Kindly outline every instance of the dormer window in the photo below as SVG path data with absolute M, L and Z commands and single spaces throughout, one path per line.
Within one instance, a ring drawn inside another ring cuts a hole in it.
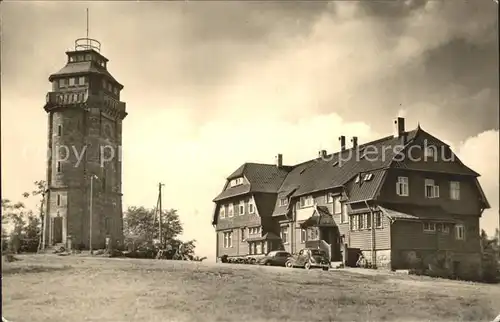
M 300 197 L 300 207 L 303 208 L 309 207 L 313 206 L 313 203 L 314 201 L 312 196 L 302 196 L 304 197 Z
M 243 184 L 243 178 L 239 177 L 241 178 L 238 178 L 231 180 L 231 185 L 232 187 L 237 186 Z
M 288 204 L 288 199 L 286 198 L 281 198 L 279 201 L 279 205 L 282 206 L 287 206 Z
M 367 173 L 369 174 L 365 174 L 364 179 L 364 181 L 369 181 L 373 178 L 373 174 L 371 173 Z
M 359 183 L 360 179 L 360 175 L 357 175 L 355 181 L 355 183 Z

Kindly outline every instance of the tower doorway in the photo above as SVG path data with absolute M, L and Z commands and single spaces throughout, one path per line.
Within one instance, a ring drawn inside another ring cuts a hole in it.
M 62 241 L 62 217 L 56 217 L 54 218 L 53 219 L 53 242 L 54 244 L 61 243 Z

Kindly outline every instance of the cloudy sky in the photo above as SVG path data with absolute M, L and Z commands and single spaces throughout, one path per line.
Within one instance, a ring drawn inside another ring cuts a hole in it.
M 123 174 L 124 206 L 139 205 L 154 207 L 157 196 L 157 182 L 164 182 L 164 205 L 178 209 L 185 226 L 185 237 L 198 239 L 198 253 L 212 257 L 215 252 L 215 236 L 211 224 L 212 200 L 222 187 L 226 176 L 245 161 L 273 163 L 276 153 L 283 153 L 285 163 L 291 164 L 315 157 L 319 149 L 337 150 L 339 135 L 358 136 L 361 142 L 392 133 L 392 120 L 399 114 L 407 117 L 407 126 L 413 128 L 420 122 L 422 128 L 450 143 L 463 161 L 482 175 L 480 179 L 493 209 L 485 212 L 481 224 L 490 233 L 498 226 L 499 159 L 497 4 L 490 0 L 440 2 L 417 0 L 381 2 L 204 2 L 2 2 L 1 72 L 2 76 L 2 197 L 17 199 L 36 180 L 45 178 L 46 114 L 43 109 L 46 92 L 51 90 L 47 77 L 63 67 L 66 61 L 65 51 L 72 48 L 75 39 L 86 35 L 86 7 L 90 9 L 90 36 L 101 41 L 103 54 L 110 59 L 108 69 L 125 87 L 122 95 L 130 115 L 124 120 Z

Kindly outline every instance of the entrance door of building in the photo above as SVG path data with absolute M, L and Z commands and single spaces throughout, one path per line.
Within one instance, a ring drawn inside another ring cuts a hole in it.
M 62 241 L 62 217 L 56 217 L 54 218 L 53 219 L 53 242 L 54 244 L 61 243 Z

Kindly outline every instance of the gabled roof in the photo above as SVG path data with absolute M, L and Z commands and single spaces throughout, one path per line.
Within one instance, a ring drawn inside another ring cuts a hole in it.
M 218 195 L 213 201 L 217 201 L 237 196 L 251 192 L 272 193 L 276 193 L 289 171 L 290 167 L 277 167 L 277 165 L 253 163 L 245 163 L 230 175 L 227 179 L 230 180 L 240 177 L 245 177 L 248 182 L 241 185 L 227 188 Z
M 313 211 L 310 217 L 300 224 L 302 228 L 303 227 L 312 226 L 317 226 L 319 227 L 324 226 L 328 226 L 332 227 L 337 226 L 334 220 L 332 215 L 329 211 L 327 207 L 323 206 L 319 206 L 315 205 L 313 208 Z

